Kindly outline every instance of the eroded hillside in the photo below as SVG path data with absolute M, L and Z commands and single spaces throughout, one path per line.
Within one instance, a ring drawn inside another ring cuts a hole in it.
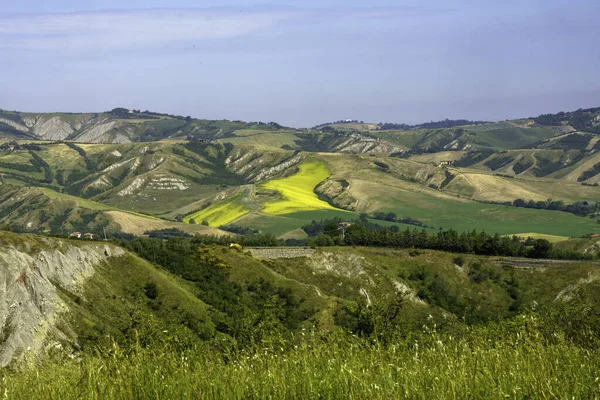
M 285 249 L 256 249 L 250 254 L 234 248 L 204 245 L 195 241 L 175 239 L 167 241 L 144 239 L 123 244 L 138 253 L 140 257 L 109 243 L 94 243 L 0 232 L 0 278 L 2 294 L 0 308 L 0 360 L 3 366 L 14 359 L 45 354 L 49 351 L 73 352 L 103 343 L 109 337 L 120 343 L 135 340 L 177 333 L 182 340 L 206 340 L 210 338 L 232 336 L 240 340 L 285 330 L 296 332 L 304 328 L 318 329 L 324 332 L 340 329 L 356 329 L 355 306 L 360 303 L 376 307 L 401 297 L 404 329 L 419 329 L 425 323 L 457 329 L 469 324 L 512 317 L 534 302 L 549 306 L 583 295 L 590 301 L 598 301 L 600 275 L 595 264 L 544 261 L 528 262 L 430 251 L 361 248 Z

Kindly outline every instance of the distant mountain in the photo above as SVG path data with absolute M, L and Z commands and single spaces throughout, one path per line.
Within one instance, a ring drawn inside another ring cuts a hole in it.
M 538 124 L 542 125 L 563 126 L 568 125 L 579 131 L 600 134 L 600 107 L 595 108 L 581 109 L 570 112 L 561 112 L 554 114 L 544 114 L 532 119 Z
M 235 131 L 244 129 L 277 130 L 284 127 L 276 123 L 250 122 L 219 120 L 204 120 L 181 116 L 157 113 L 149 111 L 131 110 L 123 108 L 116 108 L 110 111 L 99 113 L 34 113 L 0 110 L 0 138 L 16 139 L 59 140 L 70 140 L 82 143 L 120 143 L 156 141 L 168 138 L 183 137 L 219 138 L 232 136 Z

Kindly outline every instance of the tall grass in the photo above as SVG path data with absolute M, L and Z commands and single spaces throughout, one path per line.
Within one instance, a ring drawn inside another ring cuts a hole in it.
M 41 363 L 26 363 L 0 373 L 0 397 L 20 399 L 90 399 L 175 398 L 180 399 L 205 398 L 216 399 L 271 398 L 295 399 L 318 398 L 386 399 L 399 398 L 435 399 L 476 398 L 600 398 L 600 354 L 595 350 L 573 344 L 559 335 L 547 340 L 534 331 L 519 328 L 514 331 L 475 330 L 459 338 L 433 332 L 404 338 L 385 345 L 345 334 L 320 337 L 309 333 L 297 345 L 275 340 L 269 344 L 236 351 L 234 346 L 224 346 L 219 350 L 200 343 L 184 348 L 170 344 L 146 347 L 135 344 L 126 350 L 114 344 L 94 354 L 71 359 L 52 358 Z

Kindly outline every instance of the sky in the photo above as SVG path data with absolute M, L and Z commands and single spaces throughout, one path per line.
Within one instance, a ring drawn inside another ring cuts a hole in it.
M 193 116 L 197 118 L 273 121 L 296 127 L 309 127 L 326 122 L 349 118 L 373 122 L 417 123 L 443 119 L 503 120 L 600 105 L 600 3 L 596 0 L 454 0 L 388 1 L 324 0 L 287 1 L 227 0 L 209 2 L 186 0 L 25 0 L 17 1 L 0 0 L 0 109 L 39 112 L 98 112 L 122 107 Z

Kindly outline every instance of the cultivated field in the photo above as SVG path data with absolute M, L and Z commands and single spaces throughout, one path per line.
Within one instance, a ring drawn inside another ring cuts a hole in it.
M 262 184 L 258 187 L 265 189 L 274 190 L 280 193 L 284 199 L 265 203 L 262 212 L 266 214 L 279 215 L 303 211 L 322 210 L 332 210 L 336 209 L 326 202 L 320 200 L 314 192 L 314 188 L 321 182 L 328 178 L 330 174 L 327 164 L 321 160 L 310 158 L 299 165 L 299 172 L 289 177 L 269 181 Z
M 205 220 L 208 224 L 208 226 L 217 227 L 228 224 L 232 222 L 251 211 L 251 210 L 242 203 L 242 194 L 239 194 L 226 200 L 212 205 L 184 218 L 184 222 L 189 223 L 201 224 Z

